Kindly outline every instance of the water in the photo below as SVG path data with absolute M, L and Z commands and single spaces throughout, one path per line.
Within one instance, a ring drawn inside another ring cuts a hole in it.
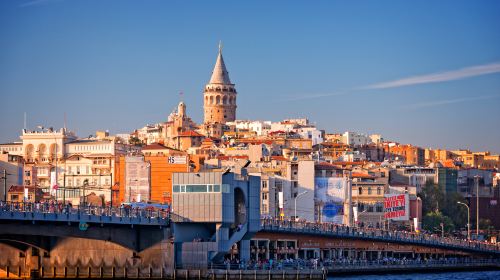
M 495 271 L 485 271 L 463 272 L 430 273 L 396 274 L 369 275 L 329 277 L 328 280 L 396 280 L 445 280 L 449 279 L 472 280 L 500 280 L 500 269 Z

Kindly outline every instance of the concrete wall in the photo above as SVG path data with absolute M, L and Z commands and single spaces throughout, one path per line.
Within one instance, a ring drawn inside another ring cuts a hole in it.
M 302 219 L 306 219 L 308 221 L 314 221 L 314 174 L 315 176 L 314 167 L 314 161 L 310 160 L 304 160 L 298 162 L 298 194 L 307 191 L 307 193 L 300 196 L 297 200 L 297 216 Z M 291 203 L 294 203 L 293 199 Z
M 21 250 L 4 244 L 0 244 L 0 250 L 3 254 L 0 258 L 0 266 L 4 267 L 8 264 L 13 272 L 17 273 L 17 269 L 20 265 L 23 273 L 27 273 L 32 269 L 44 269 L 45 275 L 51 275 L 56 267 L 56 274 L 62 277 L 66 266 L 68 276 L 72 276 L 76 274 L 77 266 L 81 275 L 87 275 L 89 267 L 94 278 L 99 276 L 101 267 L 104 274 L 110 275 L 114 266 L 117 277 L 123 276 L 125 267 L 128 271 L 129 275 L 137 275 L 138 270 L 140 277 L 147 277 L 151 271 L 155 276 L 166 275 L 172 275 L 174 265 L 173 250 L 173 244 L 166 240 L 138 253 L 114 243 L 106 241 L 77 238 L 58 238 L 50 251 L 45 251 L 41 250 L 38 255 L 34 255 L 32 249 Z M 24 257 L 20 257 L 21 253 Z

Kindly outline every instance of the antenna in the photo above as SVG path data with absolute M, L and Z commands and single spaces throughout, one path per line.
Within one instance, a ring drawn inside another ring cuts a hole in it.
M 67 122 L 66 113 L 65 111 L 64 113 L 64 130 L 66 131 Z
M 24 129 L 27 129 L 27 114 L 28 113 L 24 112 Z

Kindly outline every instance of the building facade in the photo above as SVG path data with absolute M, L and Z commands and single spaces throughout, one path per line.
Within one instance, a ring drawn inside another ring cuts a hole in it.
M 226 68 L 222 54 L 222 46 L 219 44 L 219 51 L 210 81 L 205 87 L 204 92 L 204 123 L 223 123 L 235 121 L 236 117 L 236 101 L 237 93 L 233 83 L 231 83 L 228 72 Z

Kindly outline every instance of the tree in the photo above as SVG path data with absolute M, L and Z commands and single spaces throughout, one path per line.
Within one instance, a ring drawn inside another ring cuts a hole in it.
M 439 211 L 433 211 L 435 212 L 430 212 L 426 214 L 423 218 L 422 225 L 423 223 L 423 229 L 436 233 L 437 232 L 441 232 L 441 223 L 443 223 L 444 227 L 444 231 L 447 232 L 453 231 L 455 227 L 450 217 L 444 215 Z
M 141 140 L 137 137 L 133 136 L 135 137 L 131 137 L 129 140 L 129 144 L 137 146 L 142 146 L 142 144 Z
M 440 189 L 438 185 L 434 185 L 432 182 L 428 182 L 422 189 L 420 195 L 422 202 L 422 211 L 423 215 L 429 213 L 438 211 L 443 206 L 444 202 L 444 194 Z
M 467 204 L 467 202 L 462 195 L 456 192 L 452 192 L 445 195 L 444 204 L 442 210 L 443 215 L 450 217 L 457 229 L 462 228 L 466 229 L 467 225 L 467 208 L 461 205 L 456 202 L 461 202 Z
M 432 182 L 428 182 L 423 188 L 419 195 L 422 200 L 423 226 L 425 229 L 425 222 L 432 224 L 427 226 L 428 230 L 434 231 L 435 226 L 440 229 L 440 223 L 444 221 L 445 225 L 445 231 L 453 230 L 456 228 L 465 228 L 467 223 L 467 208 L 457 203 L 458 202 L 466 203 L 466 201 L 459 193 L 453 192 L 447 193 L 445 194 L 440 187 Z M 447 222 L 449 226 L 446 226 Z

